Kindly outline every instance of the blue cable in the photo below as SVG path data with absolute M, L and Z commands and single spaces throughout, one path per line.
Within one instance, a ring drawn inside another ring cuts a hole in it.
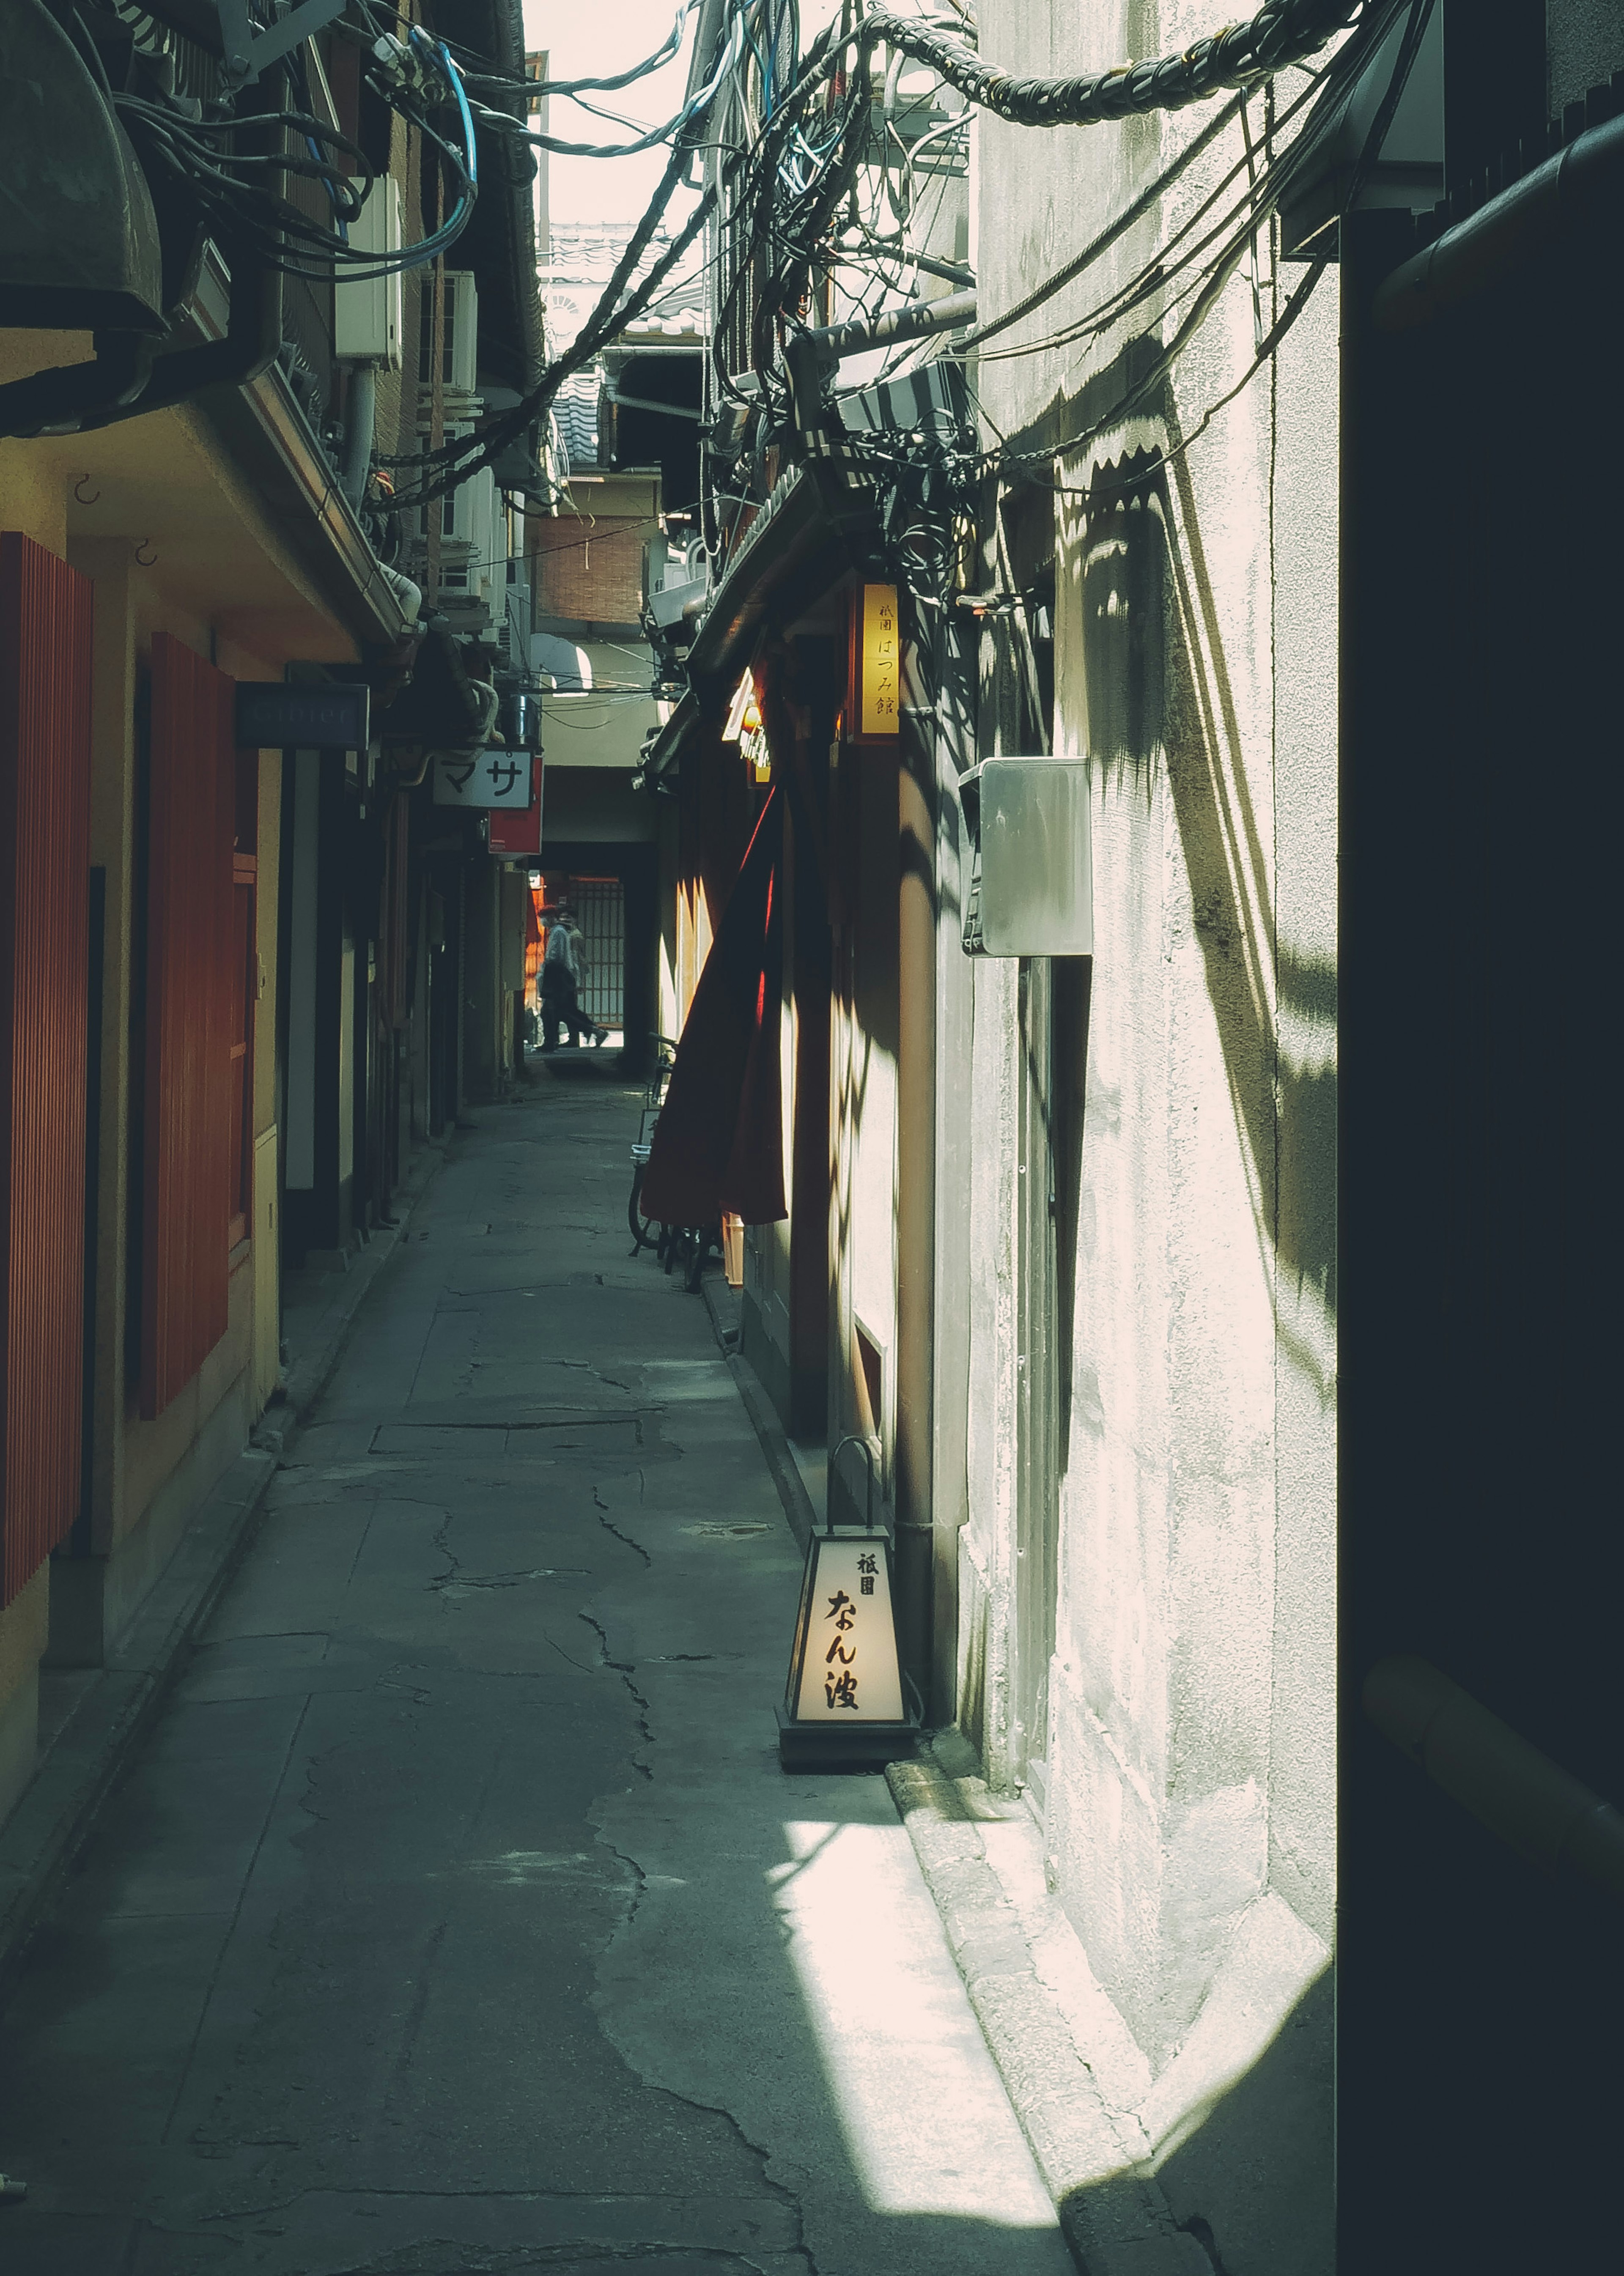
M 437 43 L 437 53 L 458 103 L 464 126 L 466 162 L 470 186 L 477 189 L 477 148 L 474 124 L 460 72 L 452 57 L 444 41 Z M 414 36 L 418 28 L 414 27 Z
M 460 72 L 444 42 L 433 42 L 414 25 L 408 33 L 413 44 L 423 48 L 438 62 L 456 99 L 463 125 L 467 189 L 459 193 L 457 202 L 446 221 L 433 235 L 409 249 L 412 256 L 377 274 L 401 274 L 427 264 L 448 248 L 461 232 L 473 209 L 468 192 L 477 193 L 477 148 L 474 124 Z
M 348 246 L 347 224 L 340 208 L 338 193 L 331 178 L 325 178 L 325 186 L 334 214 L 334 226 L 340 242 Z M 325 155 L 315 137 L 307 135 L 305 138 L 309 156 L 322 163 L 325 164 Z

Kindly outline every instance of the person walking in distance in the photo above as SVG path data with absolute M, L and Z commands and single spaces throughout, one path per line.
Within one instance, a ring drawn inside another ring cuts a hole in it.
M 578 919 L 571 910 L 565 920 L 569 929 L 571 952 L 573 964 L 578 1007 L 580 992 L 588 985 L 591 972 L 591 955 L 588 943 Z M 607 1028 L 595 1024 L 583 1014 L 579 1014 L 583 1031 L 590 1032 L 595 1047 L 601 1046 L 607 1038 Z
M 585 945 L 568 902 L 559 901 L 548 933 L 541 975 L 543 1051 L 555 1050 L 560 1025 L 572 1046 L 591 1033 L 595 1043 L 601 1044 L 606 1035 L 604 1028 L 595 1028 L 581 1010 L 578 987 L 586 961 Z

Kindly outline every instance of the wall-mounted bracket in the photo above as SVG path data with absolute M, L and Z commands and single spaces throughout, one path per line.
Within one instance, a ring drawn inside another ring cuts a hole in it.
M 224 67 L 227 78 L 236 87 L 256 83 L 263 69 L 324 28 L 342 12 L 347 0 L 302 0 L 290 13 L 267 30 L 255 30 L 250 16 L 248 0 L 215 0 L 220 22 Z

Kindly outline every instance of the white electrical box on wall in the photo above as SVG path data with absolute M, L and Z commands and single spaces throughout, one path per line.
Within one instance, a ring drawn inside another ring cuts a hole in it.
M 1007 956 L 1092 956 L 1091 824 L 1088 764 L 1081 760 L 1047 756 L 990 757 L 960 778 L 960 883 L 965 953 Z
M 341 269 L 335 284 L 334 350 L 338 360 L 401 368 L 402 286 L 399 272 L 356 280 L 345 278 Z M 401 244 L 399 189 L 391 177 L 376 180 L 358 218 L 348 225 L 348 242 L 353 250 L 376 257 L 398 255 Z

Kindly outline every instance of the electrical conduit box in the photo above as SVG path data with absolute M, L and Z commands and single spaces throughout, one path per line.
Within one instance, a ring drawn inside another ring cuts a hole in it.
M 1092 955 L 1091 827 L 1088 763 L 1074 757 L 991 757 L 959 779 L 964 952 L 1004 957 Z

